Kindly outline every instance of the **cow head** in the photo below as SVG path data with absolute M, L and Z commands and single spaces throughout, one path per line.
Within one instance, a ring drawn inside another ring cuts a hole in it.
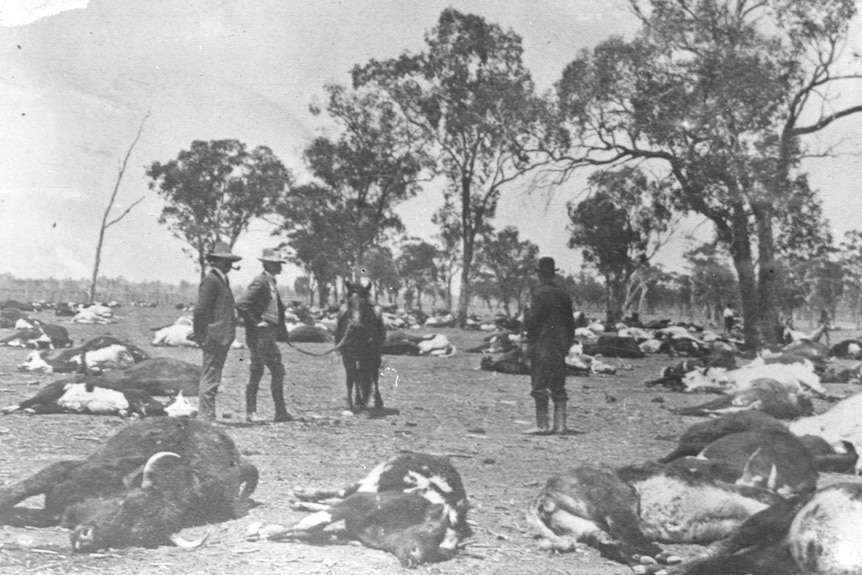
M 197 415 L 198 409 L 187 400 L 180 391 L 174 400 L 164 408 L 165 414 L 172 417 L 193 417 Z
M 53 369 L 51 365 L 47 363 L 41 355 L 39 351 L 34 351 L 28 354 L 26 361 L 18 365 L 18 370 L 23 371 L 39 372 L 48 373 L 52 373 Z
M 89 499 L 67 509 L 62 523 L 67 526 L 74 526 L 71 536 L 72 549 L 77 552 L 92 552 L 105 548 L 135 545 L 146 547 L 156 546 L 169 542 L 181 547 L 193 548 L 202 545 L 206 537 L 196 541 L 185 540 L 175 533 L 183 527 L 183 519 L 198 482 L 193 469 L 183 462 L 179 455 L 171 452 L 161 452 L 153 455 L 146 464 L 140 476 L 140 484 L 113 498 Z

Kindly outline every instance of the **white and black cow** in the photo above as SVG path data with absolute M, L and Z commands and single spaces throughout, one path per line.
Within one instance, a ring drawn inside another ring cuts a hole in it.
M 134 388 L 112 389 L 88 383 L 77 383 L 66 380 L 61 380 L 49 384 L 38 391 L 34 396 L 0 410 L 5 415 L 20 411 L 29 414 L 46 414 L 67 413 L 97 415 L 113 415 L 125 418 L 169 415 L 177 417 L 194 417 L 197 413 L 197 408 L 186 400 L 181 392 L 175 397 L 162 401 L 158 400 L 145 391 Z
M 170 358 L 150 358 L 126 369 L 109 371 L 102 374 L 81 374 L 53 382 L 39 390 L 34 396 L 2 409 L 3 414 L 32 408 L 37 413 L 41 410 L 48 413 L 67 411 L 83 413 L 128 414 L 153 415 L 170 402 L 155 401 L 153 397 L 172 397 L 182 393 L 187 397 L 197 397 L 201 368 L 186 362 Z
M 38 349 L 50 349 L 71 347 L 73 343 L 69 336 L 68 331 L 65 327 L 54 324 L 45 323 L 34 319 L 29 321 L 33 327 L 17 330 L 13 333 L 0 339 L 0 345 L 14 347 L 26 347 Z
M 342 535 L 376 549 L 380 549 L 394 554 L 404 566 L 413 567 L 424 563 L 446 560 L 456 555 L 463 541 L 471 532 L 466 518 L 469 505 L 460 475 L 447 458 L 421 453 L 402 453 L 378 465 L 360 482 L 339 490 L 298 489 L 293 492 L 299 500 L 294 507 L 314 512 L 292 527 L 256 524 L 249 527 L 249 537 L 253 539 L 306 539 L 320 534 L 325 527 L 343 519 L 345 527 Z
M 0 523 L 19 525 L 35 524 L 40 526 L 59 525 L 70 529 L 72 547 L 75 552 L 92 552 L 100 549 L 133 546 L 153 547 L 171 542 L 182 547 L 200 545 L 181 539 L 177 533 L 185 527 L 236 518 L 244 513 L 258 480 L 258 470 L 242 457 L 230 437 L 210 424 L 192 419 L 163 417 L 144 420 L 124 428 L 86 459 L 58 461 L 22 481 L 0 488 Z M 19 502 L 44 493 L 44 508 L 40 510 L 16 508 Z
M 123 369 L 150 358 L 149 354 L 139 347 L 111 336 L 100 336 L 89 340 L 82 345 L 72 348 L 68 348 L 55 355 L 47 356 L 45 352 L 34 351 L 27 357 L 27 361 L 18 366 L 19 370 L 41 372 L 45 373 L 98 372 L 113 369 Z

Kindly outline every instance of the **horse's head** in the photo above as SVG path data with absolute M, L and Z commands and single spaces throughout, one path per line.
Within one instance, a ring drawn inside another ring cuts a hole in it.
M 358 326 L 363 325 L 367 325 L 371 314 L 373 314 L 373 307 L 370 300 L 371 291 L 371 287 L 370 283 L 352 283 L 346 281 L 347 301 L 347 308 L 351 324 Z

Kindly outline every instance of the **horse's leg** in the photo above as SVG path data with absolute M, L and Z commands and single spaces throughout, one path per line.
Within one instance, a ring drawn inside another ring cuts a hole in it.
M 357 403 L 363 408 L 367 407 L 369 395 L 370 395 L 370 381 L 368 371 L 367 359 L 363 354 L 357 361 L 357 379 L 356 383 Z
M 342 355 L 343 364 L 345 371 L 345 380 L 347 391 L 346 404 L 348 409 L 354 410 L 353 393 L 354 375 L 353 360 L 345 355 Z
M 373 361 L 373 365 L 371 371 L 371 376 L 374 392 L 374 401 L 375 409 L 382 409 L 384 405 L 379 389 L 379 372 L 382 361 L 382 357 L 378 353 Z

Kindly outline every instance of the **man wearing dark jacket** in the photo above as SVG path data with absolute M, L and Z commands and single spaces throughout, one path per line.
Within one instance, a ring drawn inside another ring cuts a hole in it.
M 222 371 L 229 349 L 235 338 L 236 330 L 236 316 L 235 303 L 227 276 L 234 262 L 239 261 L 242 257 L 232 254 L 229 246 L 222 242 L 216 242 L 213 250 L 205 256 L 212 268 L 200 283 L 198 299 L 195 305 L 193 315 L 193 333 L 190 339 L 200 344 L 203 352 L 202 369 L 199 387 L 199 418 L 210 421 L 215 420 L 215 401 L 222 375 Z
M 540 284 L 532 294 L 530 308 L 525 319 L 525 335 L 527 354 L 531 363 L 531 393 L 535 402 L 537 426 L 526 433 L 537 435 L 546 435 L 552 433 L 567 434 L 566 417 L 567 394 L 565 387 L 566 367 L 565 358 L 574 341 L 574 321 L 571 298 L 562 288 L 554 284 L 556 268 L 554 258 L 544 257 L 539 260 L 536 270 Z M 549 429 L 549 399 L 554 401 L 554 417 L 553 430 Z
M 264 271 L 253 280 L 246 292 L 240 299 L 237 305 L 238 312 L 245 322 L 247 344 L 250 351 L 249 379 L 246 389 L 246 421 L 253 422 L 257 419 L 257 395 L 265 367 L 269 369 L 271 376 L 271 392 L 274 404 L 275 422 L 285 422 L 293 419 L 285 407 L 283 386 L 285 371 L 277 344 L 278 339 L 286 340 L 287 335 L 284 320 L 284 307 L 277 288 L 275 276 L 281 273 L 284 261 L 274 249 L 264 249 L 261 259 Z

